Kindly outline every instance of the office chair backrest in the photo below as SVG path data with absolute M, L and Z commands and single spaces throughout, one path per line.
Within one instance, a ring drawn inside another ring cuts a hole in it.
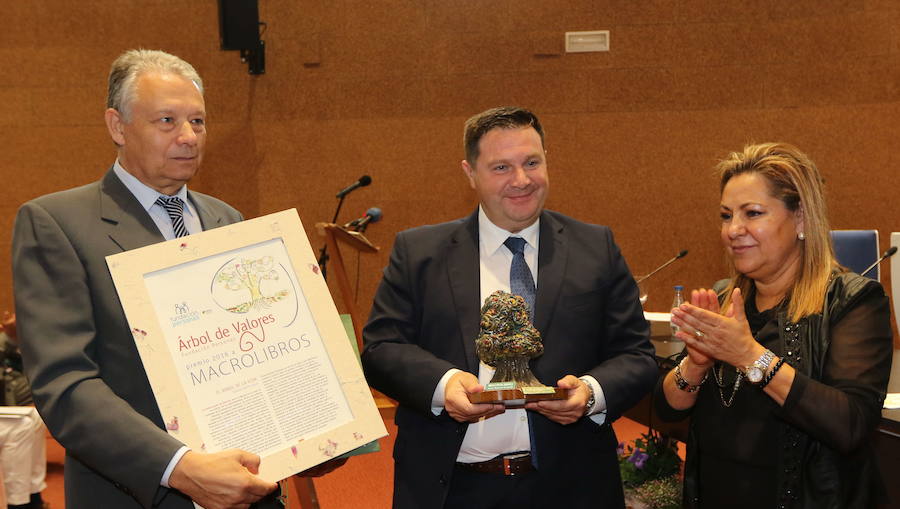
M 831 230 L 837 261 L 842 265 L 857 273 L 861 273 L 879 258 L 878 230 Z M 880 268 L 875 266 L 866 276 L 880 281 Z

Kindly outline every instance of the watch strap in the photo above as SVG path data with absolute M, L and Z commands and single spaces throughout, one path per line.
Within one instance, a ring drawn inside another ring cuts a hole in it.
M 594 389 L 592 384 L 587 380 L 583 378 L 579 378 L 586 386 L 589 392 L 589 397 L 585 405 L 584 412 L 584 416 L 589 415 L 594 406 L 596 402 Z

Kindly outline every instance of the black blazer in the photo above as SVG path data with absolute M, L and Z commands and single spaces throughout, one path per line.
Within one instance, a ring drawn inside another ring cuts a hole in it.
M 586 224 L 552 211 L 541 213 L 535 324 L 543 339 L 544 354 L 531 362 L 533 372 L 544 384 L 553 385 L 566 374 L 592 375 L 602 387 L 608 407 L 605 425 L 599 426 L 587 417 L 564 427 L 536 413 L 530 414 L 543 492 L 549 507 L 624 507 L 615 449 L 617 442 L 609 424 L 652 389 L 658 374 L 649 337 L 649 325 L 643 317 L 636 284 L 607 227 Z M 431 396 L 440 379 L 450 367 L 478 374 L 478 361 L 474 346 L 480 323 L 480 295 L 478 213 L 450 223 L 415 228 L 399 234 L 376 296 L 370 319 L 363 332 L 365 346 L 362 359 L 369 384 L 400 402 L 395 419 L 399 429 L 394 449 L 395 469 L 394 508 L 442 507 L 467 425 L 456 422 L 444 412 L 435 417 L 431 411 Z

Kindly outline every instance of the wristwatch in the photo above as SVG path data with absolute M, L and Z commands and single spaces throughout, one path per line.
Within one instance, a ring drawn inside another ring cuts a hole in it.
M 588 415 L 595 403 L 595 395 L 594 390 L 592 384 L 587 381 L 583 379 L 579 379 L 585 384 L 589 392 L 589 398 L 585 406 L 584 415 Z
M 772 351 L 767 349 L 753 364 L 744 368 L 744 372 L 745 376 L 749 382 L 756 384 L 761 382 L 773 359 L 774 359 L 775 355 Z

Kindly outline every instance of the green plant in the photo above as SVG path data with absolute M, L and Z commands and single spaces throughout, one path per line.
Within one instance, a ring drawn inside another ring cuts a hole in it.
M 633 445 L 627 445 L 621 442 L 618 447 L 620 471 L 623 483 L 626 489 L 634 489 L 649 481 L 670 478 L 679 474 L 682 459 L 678 456 L 677 444 L 675 440 L 661 435 L 657 432 L 651 430 L 634 441 Z

